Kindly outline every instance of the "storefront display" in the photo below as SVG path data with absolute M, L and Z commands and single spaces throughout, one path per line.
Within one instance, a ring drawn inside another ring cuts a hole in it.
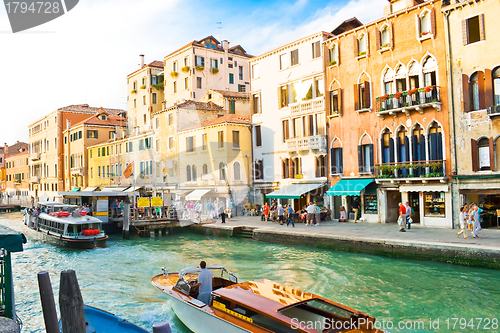
M 378 214 L 378 209 L 377 196 L 376 192 L 372 193 L 365 193 L 364 198 L 364 213 L 367 214 Z
M 424 192 L 424 217 L 445 217 L 445 192 Z
M 497 226 L 497 209 L 500 209 L 500 195 L 478 195 L 478 206 L 483 210 L 480 215 L 481 217 L 481 224 L 483 227 L 490 226 Z

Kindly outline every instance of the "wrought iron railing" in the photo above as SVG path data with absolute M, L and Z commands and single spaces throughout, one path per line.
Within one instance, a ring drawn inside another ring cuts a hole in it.
M 377 179 L 382 179 L 411 178 L 419 177 L 422 178 L 427 178 L 444 177 L 446 168 L 446 160 L 431 160 L 429 161 L 419 161 L 403 162 L 383 163 L 375 165 L 376 175 Z

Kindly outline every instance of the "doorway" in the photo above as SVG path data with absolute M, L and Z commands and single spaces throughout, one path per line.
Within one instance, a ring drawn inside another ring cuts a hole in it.
M 413 218 L 413 223 L 420 223 L 420 216 L 419 201 L 420 203 L 419 196 L 420 192 L 408 192 L 408 197 L 410 206 L 413 210 L 413 215 L 412 220 Z

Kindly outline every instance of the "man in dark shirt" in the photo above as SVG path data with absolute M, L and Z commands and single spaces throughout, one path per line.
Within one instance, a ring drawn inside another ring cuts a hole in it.
M 355 215 L 354 217 L 355 223 L 358 221 L 358 214 L 360 207 L 359 203 L 357 198 L 355 198 L 352 204 L 352 209 Z

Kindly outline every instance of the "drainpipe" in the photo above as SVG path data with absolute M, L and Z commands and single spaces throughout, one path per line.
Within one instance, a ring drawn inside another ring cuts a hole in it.
M 445 12 L 444 15 L 446 19 L 447 34 L 448 44 L 449 62 L 449 66 L 450 80 L 449 85 L 451 93 L 450 96 L 451 101 L 450 101 L 449 105 L 451 105 L 452 111 L 452 123 L 453 135 L 449 136 L 453 138 L 454 166 L 454 174 L 456 175 L 458 174 L 457 161 L 458 163 L 457 154 L 457 144 L 455 132 L 456 130 L 455 109 L 454 98 L 453 73 L 452 56 L 451 34 L 450 29 L 450 23 L 449 18 L 450 12 Z M 452 177 L 451 185 L 452 185 L 451 191 L 452 195 L 452 230 L 455 226 L 454 219 L 455 211 L 453 193 L 453 188 L 454 186 Z M 458 186 L 458 183 L 455 185 Z

